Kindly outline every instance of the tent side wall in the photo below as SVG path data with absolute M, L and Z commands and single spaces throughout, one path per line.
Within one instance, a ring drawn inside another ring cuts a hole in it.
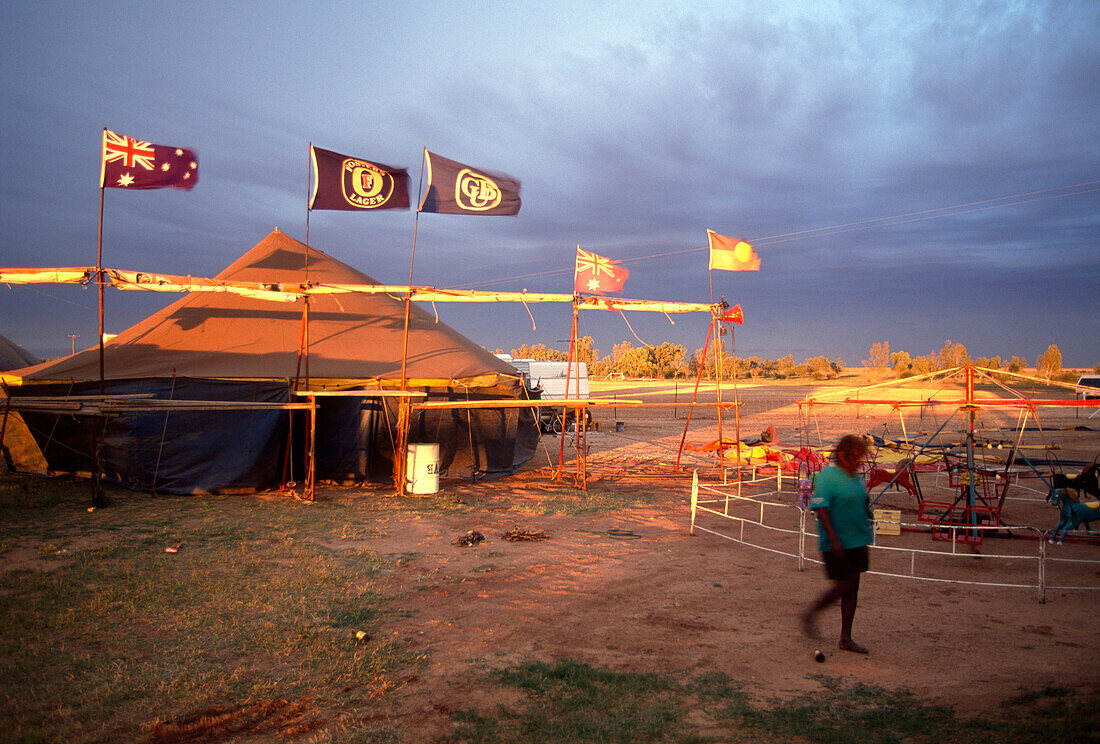
M 440 443 L 440 475 L 445 478 L 468 477 L 492 477 L 511 474 L 534 455 L 537 447 L 539 432 L 533 408 L 490 408 L 486 409 L 432 409 L 415 411 L 410 426 L 409 443 Z M 429 391 L 428 401 L 468 401 L 525 397 L 523 385 L 518 380 L 512 383 L 474 390 L 455 389 Z
M 447 479 L 493 477 L 512 474 L 535 453 L 539 434 L 533 409 L 493 409 L 459 410 L 414 410 L 410 425 L 409 443 L 438 443 L 440 447 L 440 476 Z M 320 398 L 317 425 L 317 478 L 342 483 L 366 482 L 387 483 L 392 481 L 394 468 L 393 457 L 397 410 L 396 398 Z M 455 401 L 517 398 L 523 395 L 522 383 L 508 381 L 491 387 L 471 388 L 420 388 L 428 394 L 424 401 Z
M 221 493 L 275 489 L 286 479 L 301 482 L 305 474 L 304 438 L 309 414 L 276 410 L 218 410 L 214 411 L 125 412 L 107 417 L 100 459 L 106 480 L 136 490 L 183 494 Z M 411 420 L 410 441 L 440 443 L 440 475 L 446 478 L 494 477 L 511 474 L 535 453 L 539 433 L 532 409 L 441 410 L 416 411 Z M 323 397 L 318 400 L 316 440 L 317 480 L 341 483 L 392 483 L 396 399 Z M 106 395 L 151 395 L 156 399 L 285 403 L 290 399 L 288 383 L 279 380 L 250 382 L 179 378 L 107 381 Z M 94 447 L 104 419 L 94 416 L 25 412 L 24 418 L 52 472 L 88 474 L 94 470 Z M 427 388 L 428 400 L 481 400 L 522 396 L 522 383 L 510 380 L 488 388 Z M 19 397 L 98 395 L 99 383 L 26 385 L 13 390 Z
M 287 413 L 279 410 L 218 410 L 214 411 L 127 412 L 107 417 L 100 460 L 107 480 L 132 489 L 184 494 L 194 494 L 267 489 L 278 485 L 287 435 Z M 250 382 L 179 378 L 107 381 L 105 391 L 109 395 L 151 394 L 155 399 L 285 403 L 289 398 L 287 383 L 278 381 Z M 94 446 L 104 418 L 27 412 L 23 416 L 53 473 L 90 473 L 94 468 Z M 20 396 L 98 395 L 99 383 L 33 385 L 16 389 Z

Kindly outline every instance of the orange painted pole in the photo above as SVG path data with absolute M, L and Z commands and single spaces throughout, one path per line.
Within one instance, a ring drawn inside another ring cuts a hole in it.
M 567 365 L 565 400 L 569 399 L 569 385 L 575 348 L 578 314 L 578 304 L 574 299 L 572 318 L 570 344 Z M 562 415 L 558 465 L 555 480 L 561 480 L 564 461 L 564 444 L 567 426 L 568 407 L 563 405 Z M 578 396 L 579 394 L 579 374 L 578 376 Z
M 680 472 L 680 466 L 681 458 L 696 401 L 701 377 L 706 365 L 707 353 L 712 335 L 714 330 L 714 321 L 712 319 L 701 355 L 691 403 L 689 409 L 676 460 L 675 472 Z

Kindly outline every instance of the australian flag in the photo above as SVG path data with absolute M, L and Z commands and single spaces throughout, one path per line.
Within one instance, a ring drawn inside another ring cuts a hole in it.
M 104 188 L 149 189 L 171 187 L 190 189 L 198 182 L 198 162 L 194 150 L 156 145 L 104 129 L 100 187 Z

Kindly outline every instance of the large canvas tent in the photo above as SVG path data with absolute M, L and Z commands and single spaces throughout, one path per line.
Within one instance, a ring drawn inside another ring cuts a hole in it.
M 0 334 L 0 371 L 5 371 L 25 367 L 40 362 L 41 360 L 4 336 Z
M 385 294 L 347 294 L 311 297 L 307 324 L 303 323 L 303 303 L 280 303 L 228 293 L 191 293 L 109 340 L 103 351 L 106 395 L 151 395 L 154 399 L 284 403 L 301 401 L 294 394 L 296 382 L 308 377 L 310 389 L 323 392 L 396 388 L 400 382 L 404 337 L 404 299 Z M 26 412 L 24 416 L 53 471 L 91 472 L 97 439 L 101 439 L 100 466 L 106 478 L 132 488 L 184 493 L 263 489 L 303 476 L 302 433 L 307 427 L 304 411 L 227 409 L 206 411 L 124 412 L 103 418 Z M 410 424 L 410 442 L 439 442 L 442 477 L 472 477 L 508 474 L 532 456 L 539 436 L 529 409 L 417 410 Z M 516 371 L 418 306 L 411 307 L 407 355 L 408 388 L 432 400 L 470 400 L 523 396 L 524 389 Z M 318 480 L 385 482 L 393 477 L 396 408 L 391 399 L 366 394 L 362 397 L 320 397 L 316 425 L 316 473 Z M 276 230 L 219 274 L 216 279 L 244 282 L 347 284 L 379 284 L 376 280 Z M 99 352 L 96 348 L 4 375 L 14 396 L 98 395 L 99 391 Z
M 45 471 L 45 463 L 41 456 L 20 415 L 9 411 L 7 421 L 0 421 L 0 473 L 7 467 L 14 467 L 23 471 L 40 473 Z M 43 361 L 4 336 L 0 334 L 0 372 L 24 367 Z M 0 396 L 0 410 L 6 407 L 6 400 Z

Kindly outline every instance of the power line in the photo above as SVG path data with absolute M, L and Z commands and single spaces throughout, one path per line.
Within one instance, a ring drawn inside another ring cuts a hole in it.
M 36 293 L 57 301 L 67 303 L 86 310 L 93 311 L 97 308 L 93 306 L 87 305 L 54 295 L 27 284 L 21 284 L 16 286 L 25 290 Z
M 1030 191 L 936 208 L 850 222 L 749 239 L 753 245 L 773 245 L 814 238 L 827 237 L 844 233 L 893 226 L 1014 206 L 1040 201 L 1080 195 L 1100 191 L 1100 179 L 1075 184 Z M 509 276 L 457 285 L 453 288 L 474 288 L 509 281 L 566 274 L 572 271 L 572 267 L 556 269 Z M 673 256 L 708 251 L 708 246 L 701 246 L 621 259 L 621 263 L 635 263 Z M 1056 194 L 1051 192 L 1081 189 L 1070 193 Z

